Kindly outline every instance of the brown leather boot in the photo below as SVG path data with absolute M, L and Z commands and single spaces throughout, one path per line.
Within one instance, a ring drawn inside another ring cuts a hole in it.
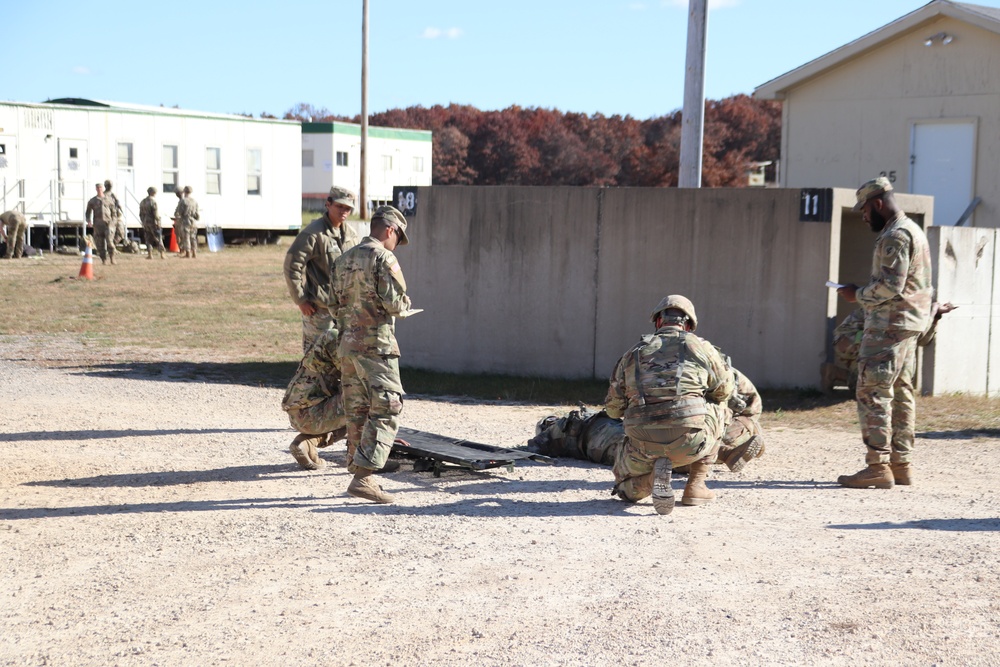
M 372 478 L 374 471 L 366 468 L 358 468 L 354 476 L 347 489 L 347 493 L 352 496 L 372 501 L 376 503 L 385 504 L 393 503 L 395 499 L 392 495 L 384 491 Z
M 896 485 L 912 485 L 912 468 L 909 462 L 903 463 L 891 463 L 890 466 L 892 476 Z
M 685 505 L 692 506 L 703 505 L 715 499 L 716 494 L 704 484 L 711 466 L 710 459 L 715 457 L 705 457 L 690 464 L 690 471 L 687 483 L 684 490 L 681 502 Z
M 891 489 L 894 485 L 893 475 L 888 464 L 883 464 L 870 464 L 864 469 L 852 475 L 843 475 L 838 477 L 838 483 L 847 488 L 867 488 L 871 487 L 885 489 Z
M 317 470 L 325 467 L 326 463 L 323 459 L 319 457 L 316 444 L 323 436 L 319 436 L 306 434 L 299 434 L 292 442 L 289 447 L 290 452 L 303 470 Z
M 763 446 L 763 442 L 759 437 L 755 435 L 742 444 L 724 453 L 722 462 L 733 472 L 738 472 L 742 470 L 749 461 L 758 456 Z

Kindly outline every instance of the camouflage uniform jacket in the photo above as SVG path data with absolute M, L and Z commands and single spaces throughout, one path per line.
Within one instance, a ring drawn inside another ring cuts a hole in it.
M 6 225 L 9 234 L 11 229 L 27 224 L 24 217 L 18 210 L 10 210 L 0 214 L 0 224 Z
M 284 261 L 284 274 L 289 293 L 296 305 L 311 303 L 322 309 L 328 309 L 330 301 L 329 292 L 334 262 L 345 252 L 358 244 L 357 234 L 345 224 L 335 228 L 330 222 L 326 213 L 321 217 L 316 219 L 300 231 L 289 248 Z
M 179 214 L 179 219 L 188 225 L 195 225 L 196 221 L 200 219 L 199 209 L 197 201 L 189 196 L 187 196 L 179 202 L 175 215 Z
M 159 225 L 160 221 L 160 217 L 158 211 L 158 207 L 155 198 L 148 196 L 140 202 L 139 211 L 140 221 L 145 225 Z
M 679 427 L 702 428 L 708 411 L 706 401 L 722 404 L 727 403 L 735 390 L 735 376 L 721 355 L 709 342 L 679 328 L 669 325 L 660 328 L 655 334 L 646 336 L 620 359 L 611 377 L 605 408 L 609 416 L 616 418 L 624 417 L 625 425 L 654 422 Z
M 286 390 L 282 403 L 283 410 L 287 411 L 315 406 L 340 392 L 340 377 L 336 357 L 337 332 L 328 330 L 323 332 L 301 361 Z
M 924 332 L 928 327 L 933 294 L 930 251 L 925 233 L 912 221 L 901 212 L 888 222 L 876 240 L 870 282 L 856 291 L 857 300 L 865 310 L 865 330 L 890 331 L 909 331 Z
M 106 196 L 95 196 L 89 200 L 86 210 L 85 217 L 87 224 L 102 223 L 109 223 L 113 221 L 111 209 Z
M 734 415 L 756 418 L 762 414 L 762 400 L 755 386 L 743 373 L 734 368 L 732 370 L 735 382 L 735 390 L 729 401 L 729 406 Z
M 105 192 L 105 198 L 108 202 L 108 206 L 110 211 L 111 216 L 108 220 L 109 222 L 121 220 L 123 216 L 123 211 L 117 196 L 111 192 Z
M 338 351 L 340 357 L 376 356 L 399 357 L 399 349 L 394 333 L 394 316 L 410 308 L 410 300 L 406 293 L 406 285 L 397 257 L 377 239 L 367 235 L 358 245 L 344 253 L 337 261 L 334 270 L 331 289 L 331 309 L 335 314 L 340 336 Z

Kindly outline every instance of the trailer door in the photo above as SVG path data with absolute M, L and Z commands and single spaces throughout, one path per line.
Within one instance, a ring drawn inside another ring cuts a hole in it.
M 83 220 L 86 203 L 93 194 L 88 188 L 88 164 L 87 141 L 79 139 L 69 139 L 59 138 L 58 191 L 59 196 L 58 215 L 61 220 Z

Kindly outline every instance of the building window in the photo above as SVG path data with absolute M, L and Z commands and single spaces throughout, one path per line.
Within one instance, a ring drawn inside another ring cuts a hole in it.
M 221 194 L 221 148 L 206 147 L 206 194 Z
M 348 153 L 344 151 L 336 151 L 336 166 L 348 166 Z
M 424 172 L 424 158 L 416 155 L 413 159 L 413 172 Z
M 262 186 L 262 160 L 261 149 L 247 149 L 247 195 L 260 195 Z
M 163 145 L 162 150 L 162 170 L 163 192 L 175 192 L 178 188 L 178 146 L 174 145 Z
M 72 159 L 78 159 L 78 150 L 76 147 L 72 147 L 70 148 L 69 149 L 69 157 Z
M 302 149 L 302 167 L 314 167 L 314 149 Z
M 117 163 L 119 168 L 133 168 L 133 145 L 130 141 L 129 143 L 121 142 L 118 145 L 118 156 Z
M 382 155 L 382 167 L 384 171 L 391 171 L 393 167 L 393 163 L 392 156 L 386 155 Z

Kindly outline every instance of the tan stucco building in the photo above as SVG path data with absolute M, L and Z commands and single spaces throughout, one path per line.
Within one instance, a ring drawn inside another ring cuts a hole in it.
M 756 88 L 756 98 L 783 100 L 781 187 L 854 187 L 872 177 L 885 173 L 899 191 L 935 196 L 934 225 L 954 225 L 978 197 L 980 201 L 965 226 L 1000 227 L 1000 8 L 936 0 L 842 47 Z

